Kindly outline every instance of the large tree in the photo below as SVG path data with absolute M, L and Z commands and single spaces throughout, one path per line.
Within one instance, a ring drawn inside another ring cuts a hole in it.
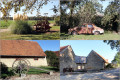
M 71 0 L 63 1 L 61 0 L 60 4 L 61 6 L 61 32 L 67 32 L 68 29 L 72 27 L 74 27 L 81 24 L 85 22 L 92 22 L 92 18 L 95 16 L 96 12 L 98 12 L 102 11 L 102 8 L 101 3 L 100 5 L 98 1 L 90 0 Z
M 103 20 L 102 18 L 102 23 L 106 30 L 117 31 L 115 32 L 120 32 L 120 1 L 119 0 L 115 0 L 111 2 L 110 3 L 105 10 Z

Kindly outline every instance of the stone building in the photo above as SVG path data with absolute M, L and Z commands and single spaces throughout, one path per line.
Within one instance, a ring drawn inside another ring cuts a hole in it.
M 60 73 L 62 73 L 64 68 L 72 68 L 73 70 L 77 70 L 77 66 L 75 62 L 75 56 L 74 52 L 69 44 L 68 46 L 66 46 L 60 47 Z
M 84 56 L 76 56 L 75 59 L 75 63 L 77 64 L 77 68 L 78 70 L 82 70 L 85 69 L 86 61 L 86 57 Z
M 63 69 L 66 68 L 73 68 L 75 70 L 84 70 L 82 69 L 89 70 L 97 70 L 104 69 L 106 64 L 108 63 L 108 60 L 103 57 L 94 51 L 92 50 L 87 57 L 83 56 L 79 56 L 75 55 L 74 51 L 73 51 L 71 46 L 69 44 L 68 46 L 64 46 L 60 48 L 60 72 L 63 72 Z
M 87 59 L 87 64 L 85 65 L 85 69 L 90 70 L 98 70 L 106 68 L 105 67 L 106 64 L 107 66 L 108 60 L 103 57 L 93 50 L 89 53 L 89 54 L 86 59 Z
M 46 54 L 44 52 L 40 46 L 37 42 L 30 41 L 20 40 L 0 40 L 0 57 L 1 55 L 0 62 L 1 62 L 5 64 L 9 67 L 12 67 L 13 62 L 17 59 L 21 58 L 22 59 L 26 59 L 29 63 L 30 65 L 35 67 L 40 66 L 47 66 Z

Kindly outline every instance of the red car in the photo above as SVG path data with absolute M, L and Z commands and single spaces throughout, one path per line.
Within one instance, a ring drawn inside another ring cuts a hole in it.
M 68 29 L 68 33 L 73 35 L 82 34 L 95 34 L 93 35 L 103 34 L 104 32 L 104 30 L 100 28 L 93 24 L 83 24 L 82 26 L 78 27 L 76 27 Z

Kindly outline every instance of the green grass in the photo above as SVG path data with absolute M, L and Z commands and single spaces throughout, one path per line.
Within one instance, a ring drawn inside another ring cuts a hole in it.
M 40 67 L 41 69 L 45 69 L 44 70 L 37 70 L 39 69 L 30 68 L 27 74 L 38 74 L 45 73 L 49 73 L 47 71 L 43 71 L 45 70 L 52 71 L 58 72 L 60 70 L 54 67 L 48 66 L 46 67 Z
M 98 35 L 71 35 L 65 34 L 61 34 L 61 37 L 62 41 L 64 39 L 68 40 L 66 39 L 73 40 L 119 40 L 120 39 L 120 35 L 119 35 L 115 33 L 104 33 L 106 34 Z
M 49 30 L 53 30 L 60 31 L 60 26 L 50 26 L 53 27 Z
M 4 21 L 6 20 L 0 20 L 0 29 L 4 29 L 8 28 L 13 21 L 14 20 L 10 20 Z M 30 25 L 34 25 L 35 20 L 28 20 L 28 24 Z M 53 20 L 49 20 L 49 23 L 55 23 L 55 21 Z
M 37 74 L 46 73 L 48 72 L 40 70 L 32 68 L 30 69 L 29 70 L 27 74 Z
M 56 40 L 60 39 L 59 32 L 49 33 L 43 33 L 39 34 L 41 33 L 37 34 L 28 34 L 22 35 L 12 34 L 9 32 L 1 32 L 0 35 L 0 39 L 13 40 L 54 40 L 52 39 Z

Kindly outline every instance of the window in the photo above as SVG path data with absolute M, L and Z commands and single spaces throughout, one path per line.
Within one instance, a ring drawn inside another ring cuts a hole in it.
M 86 25 L 82 25 L 82 27 L 86 27 Z
M 38 58 L 34 58 L 34 60 L 38 60 Z
M 92 25 L 88 25 L 88 27 L 92 28 L 93 26 Z
M 81 66 L 78 66 L 78 69 L 81 69 Z

